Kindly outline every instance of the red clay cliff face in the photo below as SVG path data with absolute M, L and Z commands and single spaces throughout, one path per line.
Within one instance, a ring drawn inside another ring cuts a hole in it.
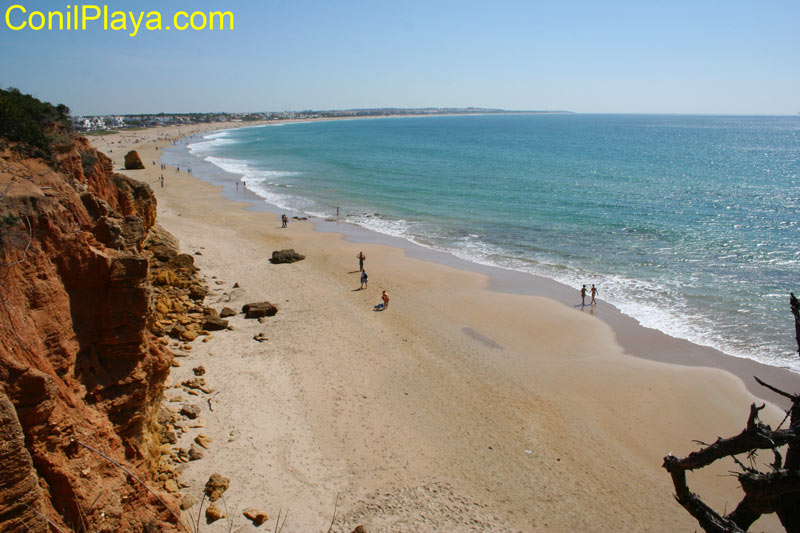
M 16 221 L 0 226 L 0 444 L 0 531 L 47 531 L 43 516 L 63 528 L 97 531 L 174 530 L 175 501 L 164 496 L 172 512 L 120 469 L 79 443 L 99 450 L 146 481 L 158 462 L 157 410 L 173 354 L 155 340 L 147 328 L 150 307 L 149 256 L 142 252 L 142 243 L 155 222 L 156 202 L 149 186 L 113 173 L 111 161 L 80 137 L 59 155 L 58 171 L 37 160 L 21 158 L 9 150 L 0 151 L 0 220 L 11 214 Z

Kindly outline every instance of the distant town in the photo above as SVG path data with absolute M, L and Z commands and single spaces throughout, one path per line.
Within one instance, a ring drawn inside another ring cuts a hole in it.
M 177 114 L 167 113 L 151 114 L 72 116 L 73 127 L 78 131 L 86 132 L 174 125 L 185 125 L 225 121 L 242 122 L 298 120 L 326 118 L 375 117 L 381 116 L 473 114 L 526 114 L 571 113 L 567 111 L 513 111 L 498 109 L 468 107 L 466 108 L 385 108 L 318 111 L 307 110 L 297 112 L 219 113 L 183 113 Z

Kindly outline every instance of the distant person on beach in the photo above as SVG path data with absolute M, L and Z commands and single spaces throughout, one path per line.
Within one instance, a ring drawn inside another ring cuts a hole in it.
M 282 214 L 281 216 L 282 228 L 286 228 L 288 223 L 288 218 L 286 214 Z
M 364 264 L 365 256 L 361 250 L 357 256 L 357 257 L 359 261 L 359 270 L 363 272 L 364 270 Z
M 361 282 L 361 287 L 362 289 L 366 289 L 368 284 L 368 276 L 366 272 L 362 271 L 360 280 Z
M 338 217 L 340 213 L 340 210 L 338 206 L 337 205 L 336 212 L 336 216 Z
M 581 300 L 581 307 L 585 306 L 585 298 L 587 293 L 587 289 L 585 283 L 580 290 Z
M 591 300 L 590 304 L 592 305 L 596 305 L 596 300 L 595 298 L 598 293 L 598 291 L 593 283 L 590 292 L 591 296 Z
M 389 296 L 385 290 L 384 290 L 381 297 L 383 304 L 383 309 L 384 309 L 388 308 L 389 300 Z
M 163 174 L 161 174 L 160 178 L 160 182 L 162 189 L 164 186 L 164 178 Z

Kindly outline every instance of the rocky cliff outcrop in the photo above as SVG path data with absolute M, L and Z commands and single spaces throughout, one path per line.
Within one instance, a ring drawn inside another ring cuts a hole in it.
M 150 256 L 143 247 L 155 224 L 156 202 L 149 186 L 113 172 L 112 162 L 81 137 L 60 148 L 54 160 L 27 159 L 8 147 L 0 151 L 0 440 L 0 531 L 46 531 L 45 519 L 65 529 L 97 531 L 174 531 L 178 507 L 172 498 L 162 495 L 160 500 L 113 461 L 143 480 L 150 479 L 159 462 L 158 408 L 173 354 L 151 334 L 152 317 Z
M 144 166 L 142 162 L 140 157 L 136 151 L 130 151 L 125 155 L 124 160 L 125 170 L 133 170 L 144 169 Z

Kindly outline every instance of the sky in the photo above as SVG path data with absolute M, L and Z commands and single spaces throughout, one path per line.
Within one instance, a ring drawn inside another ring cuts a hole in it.
M 47 101 L 67 104 L 74 114 L 130 114 L 141 113 L 285 111 L 388 107 L 478 107 L 520 110 L 566 110 L 584 113 L 793 114 L 800 113 L 800 1 L 553 1 L 289 0 L 227 1 L 215 0 L 110 1 L 105 4 L 72 4 L 67 1 L 0 0 L 0 88 L 14 87 Z M 135 36 L 129 18 L 126 31 L 105 30 L 101 21 L 88 21 L 86 30 L 10 29 L 26 23 L 31 12 L 70 11 L 67 6 L 107 6 L 109 11 L 160 12 L 163 27 L 172 25 L 175 12 L 231 11 L 233 30 L 146 31 L 143 24 Z

